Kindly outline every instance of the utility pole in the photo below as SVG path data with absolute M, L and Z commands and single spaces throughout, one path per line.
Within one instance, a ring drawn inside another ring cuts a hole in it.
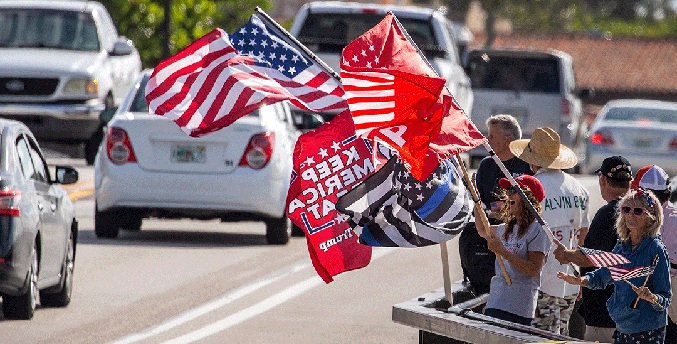
M 170 26 L 171 18 L 171 0 L 164 0 L 164 21 L 162 26 L 163 36 L 163 59 L 170 57 L 170 42 L 171 30 L 170 32 L 171 24 Z

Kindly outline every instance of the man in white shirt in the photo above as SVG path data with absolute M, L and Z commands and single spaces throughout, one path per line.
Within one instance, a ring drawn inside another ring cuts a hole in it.
M 542 217 L 551 229 L 553 237 L 561 242 L 569 249 L 582 245 L 589 226 L 588 210 L 589 192 L 574 178 L 562 170 L 574 167 L 578 161 L 576 154 L 569 148 L 561 144 L 559 135 L 552 128 L 536 128 L 531 139 L 510 142 L 510 150 L 516 156 L 529 163 L 534 175 L 542 184 L 546 192 L 546 198 L 541 202 L 543 209 Z M 568 284 L 557 278 L 556 274 L 559 270 L 573 275 L 572 266 L 560 264 L 550 251 L 542 271 L 542 281 L 538 299 L 536 313 L 533 323 L 535 327 L 568 336 L 568 325 L 579 291 L 578 286 Z

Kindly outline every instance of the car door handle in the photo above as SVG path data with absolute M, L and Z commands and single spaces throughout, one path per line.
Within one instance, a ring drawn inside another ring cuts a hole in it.
M 50 210 L 53 212 L 55 212 L 57 208 L 56 204 L 52 203 L 50 205 Z

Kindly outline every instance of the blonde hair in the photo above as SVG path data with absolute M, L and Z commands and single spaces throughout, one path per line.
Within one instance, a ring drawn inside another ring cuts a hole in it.
M 658 235 L 663 222 L 663 210 L 661 204 L 653 193 L 649 190 L 640 188 L 636 190 L 632 188 L 618 203 L 616 225 L 616 231 L 621 241 L 630 242 L 630 232 L 625 220 L 625 218 L 622 214 L 621 208 L 625 206 L 631 206 L 641 205 L 644 209 L 650 219 L 649 226 L 645 229 L 643 237 L 648 236 L 653 238 Z

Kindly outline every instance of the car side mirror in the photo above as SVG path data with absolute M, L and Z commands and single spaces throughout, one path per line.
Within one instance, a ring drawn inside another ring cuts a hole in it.
M 576 94 L 580 99 L 585 100 L 590 100 L 594 98 L 595 94 L 595 93 L 594 89 L 590 88 L 591 89 L 584 88 L 586 89 L 580 89 L 576 91 Z
M 56 181 L 61 184 L 75 184 L 78 180 L 78 171 L 73 168 L 69 166 L 56 166 Z
M 116 41 L 111 52 L 108 54 L 111 56 L 124 56 L 132 54 L 134 48 L 133 47 L 132 41 L 124 37 L 122 37 Z

